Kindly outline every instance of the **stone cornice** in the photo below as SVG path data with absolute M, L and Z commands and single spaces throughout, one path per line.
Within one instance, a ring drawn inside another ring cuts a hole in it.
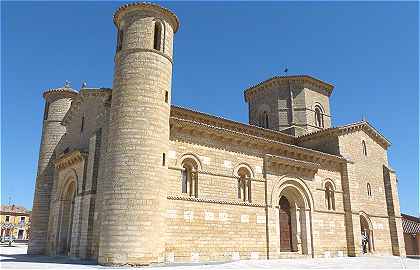
M 315 174 L 318 170 L 320 168 L 320 164 L 317 163 L 300 160 L 295 159 L 282 156 L 273 156 L 275 155 L 266 154 L 264 158 L 267 163 L 268 166 L 273 165 L 278 165 L 283 166 L 290 167 L 296 170 L 301 171 L 304 173 L 307 172 L 313 174 Z
M 56 169 L 57 169 L 61 170 L 69 167 L 86 159 L 88 154 L 84 152 L 80 152 L 79 150 L 75 150 L 71 152 L 63 155 L 56 159 L 54 163 Z
M 265 207 L 265 204 L 253 203 L 237 201 L 220 200 L 214 199 L 198 198 L 180 195 L 169 195 L 168 194 L 167 199 L 171 200 L 175 200 L 190 201 L 195 202 L 212 203 L 219 204 L 236 205 L 240 206 L 259 207 Z
M 263 89 L 269 88 L 271 87 L 280 85 L 286 82 L 289 82 L 293 84 L 301 84 L 310 88 L 314 87 L 325 90 L 327 96 L 331 96 L 334 86 L 325 82 L 315 78 L 308 75 L 295 75 L 293 76 L 276 76 L 250 87 L 244 91 L 244 97 L 246 102 L 248 102 L 250 97 L 257 91 Z
M 348 161 L 342 157 L 317 151 L 315 150 L 305 148 L 294 145 L 272 140 L 265 138 L 220 127 L 217 127 L 189 120 L 172 117 L 170 118 L 171 132 L 175 131 L 190 133 L 195 136 L 211 136 L 212 140 L 221 140 L 228 144 L 238 144 L 254 148 L 260 148 L 262 151 L 273 150 L 284 156 L 291 156 L 303 160 L 307 160 L 311 162 L 321 163 L 345 163 Z
M 179 20 L 177 16 L 170 10 L 159 5 L 151 3 L 143 2 L 137 2 L 133 3 L 129 3 L 119 7 L 115 12 L 113 16 L 113 21 L 117 28 L 119 27 L 119 22 L 121 17 L 123 13 L 128 12 L 132 10 L 139 9 L 149 9 L 154 10 L 161 13 L 162 14 L 166 15 L 172 25 L 173 29 L 173 32 L 176 33 L 179 27 Z
M 295 137 L 281 132 L 256 126 L 250 125 L 245 124 L 220 117 L 208 114 L 177 106 L 171 105 L 171 117 L 195 121 L 212 126 L 219 127 L 235 131 L 269 139 L 276 141 L 288 143 L 293 144 L 295 140 Z
M 234 179 L 236 180 L 241 178 L 232 174 L 231 175 L 227 174 L 217 173 L 209 171 L 199 170 L 198 169 L 197 173 L 200 174 L 216 176 L 228 178 Z M 260 179 L 256 178 L 246 178 L 250 180 L 250 181 L 259 182 L 265 182 L 267 181 L 263 178 Z M 182 167 L 169 166 L 168 169 L 181 171 L 184 170 Z
M 331 136 L 338 136 L 362 130 L 364 131 L 369 135 L 384 148 L 386 149 L 392 144 L 367 121 L 362 121 L 343 126 L 324 129 L 300 136 L 297 139 L 297 143 L 313 140 L 317 138 Z
M 45 99 L 49 101 L 53 99 L 54 100 L 60 98 L 73 98 L 77 97 L 78 93 L 73 89 L 69 87 L 60 87 L 62 88 L 49 89 L 43 93 L 44 100 Z

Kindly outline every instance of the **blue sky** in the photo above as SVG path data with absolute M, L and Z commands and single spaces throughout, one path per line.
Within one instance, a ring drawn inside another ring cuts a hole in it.
M 162 4 L 173 10 L 180 17 L 181 27 L 175 38 L 172 103 L 246 123 L 248 119 L 247 108 L 243 98 L 244 89 L 272 76 L 281 74 L 286 64 L 290 74 L 308 74 L 336 85 L 331 101 L 334 126 L 361 120 L 364 116 L 393 143 L 389 151 L 390 164 L 398 172 L 401 210 L 412 215 L 419 212 L 418 158 L 419 102 L 419 49 L 418 3 L 363 3 L 307 2 L 292 3 L 282 2 L 248 3 L 216 2 L 168 2 Z M 7 203 L 9 195 L 12 202 L 31 208 L 40 140 L 43 106 L 42 92 L 47 89 L 62 86 L 65 80 L 69 80 L 75 88 L 79 89 L 82 81 L 87 81 L 88 86 L 111 87 L 112 83 L 116 33 L 112 21 L 112 13 L 123 2 L 29 2 L 2 2 L 1 21 L 1 124 L 1 203 Z

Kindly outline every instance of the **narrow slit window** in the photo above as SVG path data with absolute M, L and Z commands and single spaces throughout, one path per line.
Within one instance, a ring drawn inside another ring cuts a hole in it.
M 80 132 L 82 133 L 84 130 L 85 118 L 86 117 L 82 116 L 81 121 L 81 125 Z
M 165 91 L 165 102 L 168 103 L 169 95 L 168 91 Z
M 363 153 L 366 157 L 367 155 L 367 149 L 366 142 L 363 140 L 362 143 Z
M 121 50 L 122 49 L 123 35 L 123 30 L 118 30 L 117 43 L 117 52 Z
M 161 49 L 161 37 L 162 27 L 160 22 L 155 22 L 154 33 L 154 49 L 160 51 Z
M 162 155 L 162 166 L 166 166 L 166 155 L 164 152 Z
M 49 108 L 49 104 L 50 106 L 49 102 L 47 102 L 45 103 L 44 116 L 44 120 L 47 120 L 48 118 Z

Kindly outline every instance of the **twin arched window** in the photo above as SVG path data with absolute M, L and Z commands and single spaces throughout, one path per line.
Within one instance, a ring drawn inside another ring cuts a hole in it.
M 333 185 L 329 182 L 326 182 L 325 187 L 325 200 L 328 210 L 335 210 L 335 204 L 334 193 L 334 189 Z
M 161 39 L 162 26 L 160 22 L 156 21 L 154 27 L 154 44 L 153 48 L 156 50 L 160 51 L 161 49 Z
M 363 153 L 366 157 L 367 155 L 367 148 L 366 143 L 363 139 L 362 141 L 362 147 Z
M 198 197 L 198 167 L 196 162 L 192 159 L 188 158 L 183 161 L 182 166 L 182 193 L 184 193 L 191 197 Z
M 240 167 L 237 173 L 239 177 L 238 180 L 238 199 L 239 199 L 245 202 L 251 202 L 251 172 L 245 167 Z
M 371 187 L 370 183 L 367 183 L 367 194 L 370 198 L 372 195 Z
M 264 112 L 260 113 L 259 118 L 259 126 L 265 128 L 269 128 L 269 115 L 267 111 L 262 111 Z
M 318 127 L 323 128 L 324 126 L 323 112 L 322 108 L 318 105 L 316 105 L 315 108 L 315 125 Z

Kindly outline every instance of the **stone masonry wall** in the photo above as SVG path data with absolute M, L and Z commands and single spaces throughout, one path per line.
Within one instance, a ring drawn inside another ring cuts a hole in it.
M 354 164 L 348 168 L 352 171 L 348 180 L 349 184 L 349 194 L 351 202 L 351 211 L 353 218 L 353 225 L 354 241 L 356 252 L 360 251 L 361 236 L 360 229 L 360 220 L 359 213 L 364 213 L 369 217 L 373 227 L 374 243 L 374 251 L 378 254 L 392 254 L 391 247 L 390 231 L 388 225 L 388 217 L 382 166 L 388 166 L 387 154 L 386 150 L 381 146 L 371 137 L 363 131 L 352 132 L 339 137 L 340 152 L 344 157 L 349 158 Z M 367 155 L 363 154 L 362 140 L 366 141 L 367 151 Z M 367 188 L 368 183 L 370 184 L 372 195 L 368 195 Z

